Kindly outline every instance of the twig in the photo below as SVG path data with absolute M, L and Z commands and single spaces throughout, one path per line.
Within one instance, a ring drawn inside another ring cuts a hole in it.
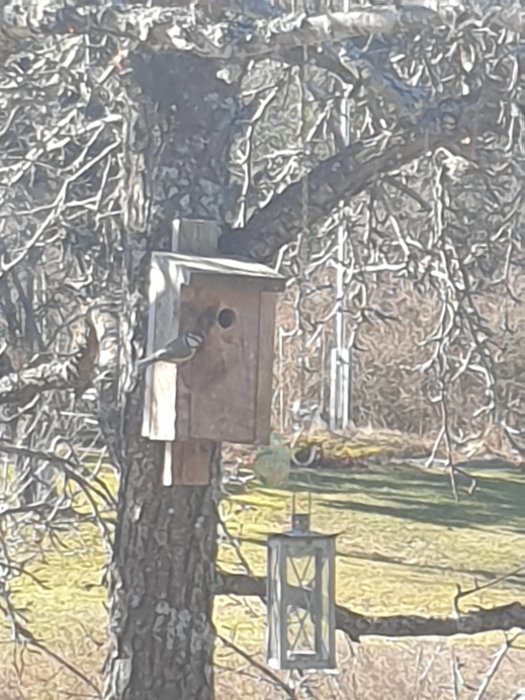
M 234 651 L 270 680 L 275 685 L 279 687 L 285 693 L 286 697 L 296 700 L 297 696 L 294 690 L 269 669 L 263 665 L 234 643 L 227 640 L 222 635 L 218 634 L 217 636 L 224 645 Z
M 521 631 L 510 638 L 506 637 L 504 642 L 496 654 L 491 665 L 484 676 L 477 690 L 473 700 L 482 700 L 489 686 L 493 680 L 503 660 L 511 648 L 513 643 L 522 633 Z

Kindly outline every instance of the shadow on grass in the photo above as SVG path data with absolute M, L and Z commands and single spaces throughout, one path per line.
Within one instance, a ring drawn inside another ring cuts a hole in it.
M 505 472 L 497 475 L 492 472 L 489 479 L 477 474 L 478 486 L 474 495 L 468 496 L 466 492 L 467 483 L 463 477 L 458 476 L 459 501 L 455 501 L 448 478 L 445 474 L 440 474 L 407 467 L 372 472 L 347 474 L 341 472 L 304 470 L 294 472 L 287 487 L 290 492 L 309 491 L 320 494 L 337 496 L 323 502 L 329 508 L 389 516 L 442 526 L 475 528 L 494 525 L 507 528 L 521 534 L 525 533 L 525 483 Z
M 501 571 L 477 568 L 479 569 L 475 569 L 432 563 L 420 564 L 422 563 L 409 562 L 397 556 L 390 556 L 377 552 L 366 553 L 356 550 L 350 550 L 343 552 L 338 551 L 337 555 L 339 559 L 359 560 L 366 562 L 370 562 L 393 565 L 420 572 L 426 571 L 435 573 L 448 574 L 452 573 L 456 574 L 460 574 L 481 579 L 486 582 L 491 581 L 501 575 Z M 506 584 L 515 587 L 525 589 L 525 574 L 519 574 L 509 575 L 506 579 Z

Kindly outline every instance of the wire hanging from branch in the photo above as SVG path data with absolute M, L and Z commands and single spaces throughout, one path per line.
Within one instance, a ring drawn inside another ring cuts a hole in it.
M 299 174 L 301 179 L 300 204 L 301 219 L 300 232 L 297 242 L 296 254 L 298 263 L 300 261 L 303 244 L 308 238 L 308 223 L 309 195 L 308 188 L 309 184 L 307 160 L 308 162 L 308 145 L 306 135 L 307 124 L 306 105 L 306 66 L 308 59 L 308 53 L 307 46 L 302 46 L 302 59 L 298 68 L 299 110 L 299 122 L 298 129 L 300 160 Z M 300 303 L 303 292 L 301 288 L 301 282 L 302 274 L 298 280 L 298 297 L 299 324 L 301 349 L 300 360 L 300 404 L 305 397 L 305 374 L 306 370 L 305 361 L 307 355 L 305 345 L 305 329 L 301 321 Z

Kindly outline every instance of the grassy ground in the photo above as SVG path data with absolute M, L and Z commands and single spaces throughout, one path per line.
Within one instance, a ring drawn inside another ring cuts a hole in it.
M 296 470 L 286 487 L 270 489 L 255 485 L 230 487 L 231 497 L 223 502 L 223 517 L 234 544 L 226 540 L 221 547 L 220 564 L 225 569 L 240 571 L 239 552 L 257 575 L 265 573 L 265 541 L 267 533 L 287 527 L 291 493 L 302 499 L 309 490 L 314 494 L 312 527 L 325 532 L 337 532 L 337 602 L 365 614 L 417 613 L 449 616 L 458 584 L 465 588 L 488 581 L 525 563 L 525 480 L 517 472 L 494 469 L 477 470 L 479 485 L 474 497 L 454 501 L 447 479 L 441 474 L 385 464 L 362 472 Z M 504 636 L 496 634 L 439 642 L 435 640 L 368 640 L 355 648 L 339 637 L 339 675 L 314 675 L 308 679 L 314 698 L 434 698 L 450 698 L 454 664 L 458 665 L 468 687 L 459 688 L 457 697 L 471 699 Z M 44 588 L 26 579 L 17 592 L 19 602 L 27 605 L 29 624 L 51 648 L 80 667 L 87 676 L 98 684 L 104 656 L 106 620 L 104 588 L 100 584 L 105 555 L 99 534 L 88 524 L 66 539 L 67 550 L 47 548 L 32 569 L 48 587 Z M 0 639 L 0 699 L 52 700 L 89 691 L 58 664 L 39 655 L 25 655 L 26 670 L 20 682 L 15 671 L 6 629 Z M 221 636 L 263 661 L 264 635 L 264 610 L 257 600 L 217 599 L 216 623 Z M 218 697 L 278 698 L 284 695 L 233 651 L 218 644 Z M 498 674 L 483 696 L 485 700 L 510 700 L 512 690 L 525 685 L 525 651 L 516 648 L 507 655 Z M 525 600 L 525 575 L 519 574 L 464 600 L 465 608 Z

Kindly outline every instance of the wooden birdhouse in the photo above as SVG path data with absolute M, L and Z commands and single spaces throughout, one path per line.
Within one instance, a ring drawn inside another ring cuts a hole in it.
M 150 439 L 168 442 L 202 440 L 256 444 L 267 443 L 270 433 L 274 331 L 277 293 L 284 289 L 285 279 L 266 266 L 232 259 L 179 253 L 154 252 L 152 256 L 150 274 L 150 308 L 146 353 L 151 354 L 185 332 L 198 332 L 204 339 L 202 345 L 190 361 L 180 364 L 161 361 L 150 365 L 147 370 L 142 435 Z

